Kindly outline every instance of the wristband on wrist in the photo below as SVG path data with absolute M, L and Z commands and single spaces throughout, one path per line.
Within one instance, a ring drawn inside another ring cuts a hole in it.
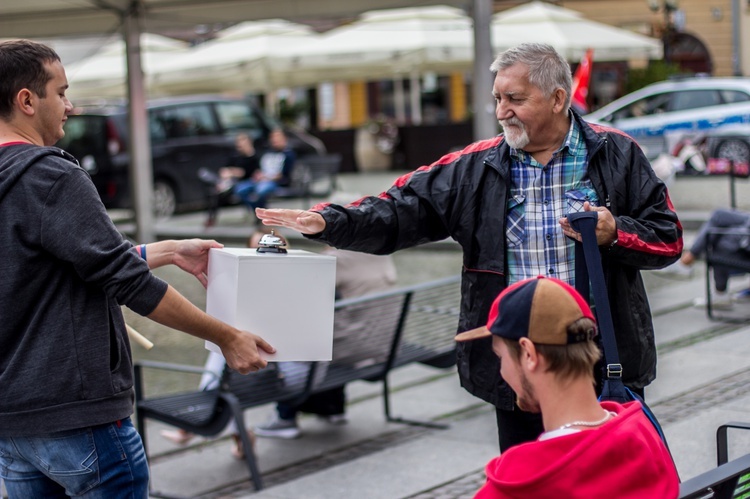
M 142 244 L 139 246 L 140 250 L 139 253 L 143 260 L 147 260 L 146 248 L 146 244 Z

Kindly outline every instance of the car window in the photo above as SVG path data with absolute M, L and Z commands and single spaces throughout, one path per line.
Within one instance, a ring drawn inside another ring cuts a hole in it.
M 240 102 L 216 102 L 216 111 L 221 128 L 227 133 L 233 133 L 241 130 L 248 132 L 256 139 L 263 135 L 263 126 L 258 116 L 253 110 L 251 106 L 246 103 Z
M 164 142 L 166 138 L 166 130 L 164 125 L 164 121 L 158 116 L 154 113 L 149 113 L 149 128 L 150 136 L 152 144 L 156 144 Z
M 64 126 L 65 135 L 56 145 L 78 158 L 85 156 L 83 155 L 102 153 L 106 153 L 106 139 L 105 124 L 106 118 L 102 116 L 70 115 L 67 120 Z
M 679 111 L 699 108 L 718 105 L 721 104 L 721 99 L 717 90 L 711 89 L 705 89 L 701 90 L 687 90 L 674 92 L 670 111 Z
M 163 128 L 165 136 L 168 139 L 212 135 L 219 134 L 208 105 L 183 105 L 185 106 L 161 108 L 154 111 L 154 119 L 158 122 L 153 127 L 158 131 L 159 128 Z
M 617 120 L 644 116 L 652 114 L 658 114 L 667 110 L 670 100 L 670 93 L 663 93 L 650 96 L 637 100 L 613 113 L 613 118 Z
M 750 101 L 750 94 L 741 91 L 729 90 L 721 90 L 720 92 L 722 99 L 724 103 L 730 103 L 745 102 Z

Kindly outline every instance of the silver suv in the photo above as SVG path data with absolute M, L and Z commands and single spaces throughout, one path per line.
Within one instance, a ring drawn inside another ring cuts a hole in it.
M 622 97 L 584 117 L 587 121 L 608 125 L 625 132 L 636 140 L 650 159 L 657 157 L 661 152 L 672 153 L 679 142 L 692 137 L 707 137 L 707 154 L 711 157 L 723 157 L 746 162 L 750 161 L 750 78 L 731 78 L 693 77 L 655 83 Z

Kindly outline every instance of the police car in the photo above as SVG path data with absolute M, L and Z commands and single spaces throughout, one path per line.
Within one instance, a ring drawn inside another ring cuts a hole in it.
M 746 162 L 750 161 L 750 78 L 692 77 L 655 83 L 627 95 L 585 116 L 586 121 L 611 126 L 627 133 L 637 141 L 649 159 L 654 159 L 661 153 L 674 154 L 675 147 L 687 138 L 707 139 L 708 157 L 723 157 Z

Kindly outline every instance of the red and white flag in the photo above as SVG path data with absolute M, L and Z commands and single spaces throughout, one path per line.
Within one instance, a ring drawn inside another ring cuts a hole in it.
M 593 55 L 593 49 L 588 49 L 584 55 L 573 77 L 571 104 L 578 112 L 585 113 L 589 112 L 587 100 L 591 75 L 591 71 Z

